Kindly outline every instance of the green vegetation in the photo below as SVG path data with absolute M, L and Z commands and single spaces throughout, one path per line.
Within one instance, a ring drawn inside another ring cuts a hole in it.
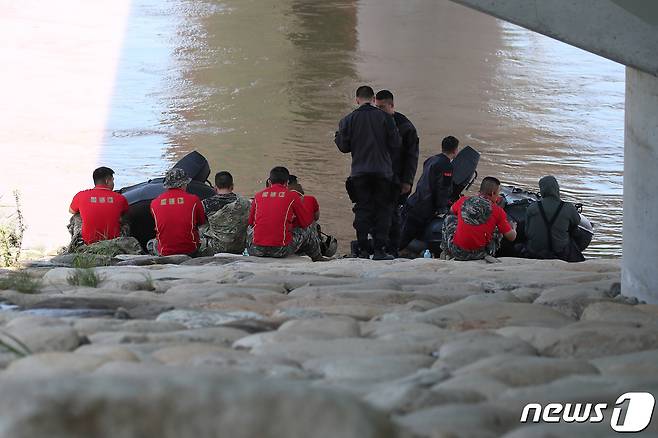
M 72 267 L 79 269 L 89 269 L 98 266 L 98 261 L 96 256 L 92 254 L 86 253 L 77 253 L 74 258 L 72 262 Z
M 14 194 L 16 212 L 10 216 L 10 220 L 0 225 L 0 266 L 6 267 L 11 266 L 16 266 L 20 257 L 24 234 L 26 228 L 20 204 L 20 198 L 19 194 L 16 190 Z
M 5 331 L 0 331 L 0 352 L 3 349 L 15 354 L 20 357 L 24 357 L 33 353 L 31 351 L 24 343 L 14 336 L 9 333 Z
M 97 288 L 104 279 L 99 275 L 91 268 L 76 268 L 72 274 L 68 276 L 67 281 L 70 285 Z
M 42 287 L 42 279 L 32 277 L 29 272 L 22 270 L 19 271 L 12 272 L 5 278 L 0 278 L 0 290 L 5 290 L 9 289 L 24 293 L 35 293 Z
M 135 285 L 137 288 L 137 290 L 154 291 L 156 290 L 155 284 L 153 279 L 150 274 L 146 273 L 145 275 L 144 273 L 144 280 L 139 282 L 136 282 Z

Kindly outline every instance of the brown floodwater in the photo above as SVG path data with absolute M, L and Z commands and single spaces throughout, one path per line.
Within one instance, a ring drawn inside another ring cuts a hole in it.
M 344 243 L 353 237 L 351 205 L 344 190 L 344 180 L 349 172 L 349 157 L 338 152 L 332 140 L 339 119 L 353 109 L 353 91 L 362 83 L 394 91 L 397 109 L 414 121 L 421 139 L 421 161 L 438 152 L 442 137 L 453 134 L 482 153 L 478 175 L 492 175 L 533 190 L 539 177 L 553 173 L 561 183 L 566 199 L 584 203 L 584 212 L 595 224 L 596 236 L 587 253 L 591 256 L 621 255 L 624 67 L 615 63 L 444 0 L 236 0 L 214 1 L 190 0 L 132 0 L 125 22 L 101 139 L 96 147 L 98 163 L 115 168 L 118 187 L 157 176 L 188 151 L 197 150 L 209 159 L 213 171 L 228 170 L 234 175 L 237 191 L 250 196 L 261 187 L 271 166 L 284 165 L 297 175 L 306 191 L 320 199 L 323 228 Z

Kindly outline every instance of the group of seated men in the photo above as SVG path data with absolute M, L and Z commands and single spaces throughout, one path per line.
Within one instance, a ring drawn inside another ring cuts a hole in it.
M 423 196 L 415 196 L 423 190 L 421 184 L 403 210 L 403 245 L 407 244 L 421 233 L 437 216 L 445 213 L 442 226 L 441 256 L 448 259 L 465 260 L 485 259 L 491 262 L 501 247 L 503 238 L 511 242 L 517 238 L 516 223 L 510 220 L 501 205 L 500 182 L 496 177 L 486 176 L 482 181 L 478 193 L 473 196 L 462 196 L 450 205 L 450 196 L 442 196 L 437 204 L 437 196 L 428 195 L 424 197 L 431 201 L 423 202 Z M 533 203 L 526 209 L 525 226 L 526 242 L 515 245 L 515 252 L 522 257 L 545 259 L 560 259 L 570 262 L 584 261 L 584 257 L 572 236 L 580 223 L 580 216 L 574 204 L 562 201 L 559 192 L 559 184 L 554 176 L 544 176 L 539 182 L 541 200 Z M 443 153 L 450 162 L 456 155 L 456 146 L 454 150 Z
M 194 255 L 211 255 L 224 252 L 240 254 L 246 250 L 249 255 L 265 257 L 284 257 L 294 254 L 305 254 L 315 261 L 322 258 L 320 236 L 316 222 L 319 218 L 319 205 L 316 198 L 305 194 L 296 177 L 284 167 L 276 167 L 271 170 L 266 188 L 255 195 L 253 201 L 234 193 L 233 178 L 229 172 L 223 171 L 215 175 L 215 195 L 202 200 L 197 196 L 186 191 L 191 179 L 182 168 L 173 168 L 166 173 L 163 183 L 165 191 L 151 202 L 150 210 L 154 220 L 156 236 L 146 244 L 149 254 L 164 256 L 177 254 Z M 94 170 L 93 176 L 95 188 L 76 193 L 69 210 L 75 217 L 70 228 L 73 236 L 71 248 L 93 245 L 97 242 L 129 237 L 126 217 L 128 203 L 124 196 L 114 191 L 114 172 L 105 166 Z
M 455 137 L 446 137 L 443 141 L 441 154 L 431 157 L 425 161 L 422 175 L 415 193 L 410 196 L 402 210 L 402 235 L 400 248 L 406 247 L 414 238 L 418 238 L 437 216 L 443 216 L 441 251 L 442 258 L 461 260 L 485 259 L 491 262 L 501 247 L 503 238 L 511 242 L 517 238 L 516 223 L 509 220 L 501 204 L 500 188 L 501 184 L 497 178 L 489 176 L 483 178 L 477 195 L 459 197 L 453 204 L 452 170 L 452 160 L 457 156 L 459 143 Z M 574 204 L 562 201 L 559 192 L 559 184 L 554 176 L 545 176 L 539 180 L 541 200 L 533 203 L 526 209 L 525 230 L 527 242 L 515 245 L 515 253 L 528 258 L 559 259 L 570 262 L 584 261 L 583 257 L 572 236 L 580 222 L 580 216 Z
M 322 259 L 321 241 L 318 230 L 319 206 L 316 198 L 305 194 L 296 177 L 284 167 L 275 167 L 270 172 L 265 189 L 256 193 L 252 201 L 235 193 L 232 175 L 224 170 L 215 175 L 215 195 L 203 200 L 185 190 L 192 179 L 181 168 L 174 168 L 166 173 L 163 184 L 166 191 L 151 202 L 150 208 L 155 224 L 156 237 L 146 244 L 149 254 L 165 256 L 177 254 L 196 255 L 211 255 L 219 253 L 242 253 L 262 257 L 285 257 L 295 254 L 306 254 L 314 261 Z M 500 180 L 490 176 L 483 178 L 477 195 L 460 198 L 450 205 L 446 184 L 441 182 L 423 183 L 423 179 L 430 179 L 437 166 L 450 169 L 450 163 L 457 153 L 458 141 L 450 136 L 444 142 L 442 155 L 445 163 L 435 156 L 427 160 L 417 190 L 403 209 L 402 244 L 406 245 L 446 206 L 448 210 L 443 222 L 441 251 L 443 258 L 462 260 L 488 259 L 498 252 L 503 238 L 513 242 L 516 238 L 516 224 L 508 219 L 500 205 Z M 552 176 L 547 176 L 538 181 L 542 200 L 529 206 L 526 215 L 527 243 L 516 251 L 527 258 L 557 258 L 567 261 L 585 260 L 570 236 L 581 220 L 574 205 L 560 200 L 558 181 Z M 70 211 L 74 216 L 72 247 L 128 236 L 130 232 L 125 219 L 129 206 L 124 196 L 114 191 L 114 171 L 106 167 L 100 167 L 93 172 L 94 188 L 77 193 L 71 202 Z M 438 201 L 435 193 L 437 186 L 442 191 Z

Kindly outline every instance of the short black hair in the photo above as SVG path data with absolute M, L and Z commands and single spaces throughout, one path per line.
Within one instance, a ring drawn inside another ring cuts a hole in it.
M 96 169 L 95 169 L 92 176 L 93 178 L 94 184 L 96 184 L 103 183 L 106 179 L 111 177 L 114 175 L 114 171 L 111 169 L 107 167 L 100 167 Z
M 480 193 L 485 194 L 492 194 L 500 187 L 501 183 L 496 177 L 486 176 L 482 181 L 480 187 Z
M 442 152 L 451 153 L 455 152 L 457 149 L 459 145 L 459 141 L 456 137 L 452 136 L 446 136 L 442 141 Z
M 381 90 L 375 95 L 375 99 L 380 100 L 389 100 L 392 102 L 394 101 L 394 97 L 392 93 L 388 90 Z
M 286 184 L 288 181 L 290 175 L 288 169 L 284 167 L 278 166 L 273 168 L 270 172 L 269 179 L 271 184 Z
M 227 171 L 221 171 L 215 174 L 215 187 L 222 189 L 228 189 L 232 188 L 234 184 L 232 175 Z
M 372 99 L 374 96 L 374 91 L 370 86 L 364 85 L 359 87 L 358 87 L 356 91 L 356 96 L 357 98 L 368 99 Z
M 290 174 L 288 180 L 288 184 L 293 184 L 298 183 L 298 177 L 296 175 Z

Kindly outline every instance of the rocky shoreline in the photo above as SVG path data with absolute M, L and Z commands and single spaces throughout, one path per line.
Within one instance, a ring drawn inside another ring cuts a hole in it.
M 619 260 L 592 260 L 579 264 L 506 258 L 496 264 L 425 259 L 376 262 L 351 258 L 313 264 L 305 258 L 278 260 L 222 255 L 200 259 L 135 257 L 112 261 L 115 266 L 93 268 L 100 281 L 97 288 L 72 286 L 68 280 L 75 271 L 66 259 L 34 264 L 28 271 L 43 278 L 41 290 L 33 294 L 0 290 L 0 302 L 18 307 L 0 311 L 0 340 L 8 344 L 19 341 L 30 354 L 0 349 L 0 437 L 283 437 L 484 437 L 613 436 L 608 415 L 603 423 L 520 424 L 519 419 L 525 404 L 559 402 L 606 403 L 612 407 L 621 394 L 632 391 L 658 392 L 658 305 L 638 303 L 619 295 L 620 269 Z M 640 435 L 657 433 L 655 421 Z

